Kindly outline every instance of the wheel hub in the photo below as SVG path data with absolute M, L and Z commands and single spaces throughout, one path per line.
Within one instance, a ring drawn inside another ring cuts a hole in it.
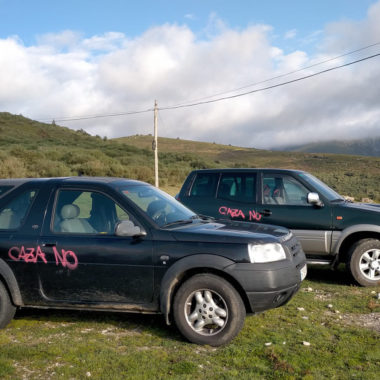
M 372 249 L 363 253 L 360 260 L 360 269 L 363 275 L 367 278 L 371 280 L 380 280 L 380 250 L 378 249 Z
M 227 308 L 225 303 L 221 296 L 216 293 L 209 290 L 199 290 L 192 294 L 188 299 L 186 303 L 187 307 L 186 316 L 187 321 L 193 330 L 203 335 L 213 335 L 221 331 L 225 327 L 227 320 Z

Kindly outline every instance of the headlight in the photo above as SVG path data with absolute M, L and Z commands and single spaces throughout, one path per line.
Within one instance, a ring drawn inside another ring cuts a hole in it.
M 284 250 L 281 244 L 275 243 L 269 243 L 267 244 L 256 245 L 250 244 L 248 246 L 248 252 L 250 259 L 251 263 L 262 263 L 269 262 L 278 261 L 286 259 L 286 255 Z

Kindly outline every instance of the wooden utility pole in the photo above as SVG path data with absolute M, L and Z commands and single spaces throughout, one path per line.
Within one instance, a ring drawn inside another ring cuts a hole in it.
M 157 127 L 158 111 L 157 102 L 155 99 L 154 112 L 154 141 L 153 139 L 152 147 L 154 151 L 155 163 L 155 185 L 158 189 L 159 185 L 158 166 L 158 131 L 157 133 L 158 125 Z

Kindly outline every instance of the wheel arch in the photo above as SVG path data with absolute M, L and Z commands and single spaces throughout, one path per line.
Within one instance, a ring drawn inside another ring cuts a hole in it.
M 374 239 L 380 240 L 380 226 L 362 224 L 364 225 L 358 225 L 352 226 L 344 230 L 341 235 L 339 240 L 336 245 L 334 250 L 339 262 L 346 262 L 348 258 L 349 252 L 350 247 L 355 243 L 360 240 L 373 238 Z
M 165 274 L 164 278 L 162 279 L 160 291 L 160 311 L 164 314 L 166 322 L 169 326 L 171 324 L 170 317 L 172 311 L 171 307 L 175 295 L 180 286 L 188 279 L 194 275 L 204 273 L 208 273 L 216 275 L 228 281 L 235 289 L 239 293 L 246 308 L 246 310 L 250 310 L 248 299 L 240 283 L 233 277 L 224 271 L 224 268 L 235 263 L 231 260 L 220 256 L 206 255 L 196 255 L 188 256 L 176 262 Z
M 16 279 L 11 269 L 7 263 L 2 259 L 0 259 L 0 281 L 2 281 L 4 285 L 7 289 L 11 298 L 12 301 L 15 306 L 22 306 L 23 304 L 21 293 Z

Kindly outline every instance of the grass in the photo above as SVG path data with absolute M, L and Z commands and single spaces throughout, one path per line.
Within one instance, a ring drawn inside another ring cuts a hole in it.
M 4 379 L 83 379 L 87 378 L 108 379 L 170 379 L 218 379 L 264 379 L 378 379 L 380 368 L 380 333 L 365 327 L 359 321 L 364 316 L 379 316 L 380 304 L 373 292 L 379 292 L 380 288 L 361 288 L 351 285 L 348 277 L 344 271 L 333 272 L 321 267 L 310 268 L 308 277 L 299 293 L 286 306 L 255 316 L 248 316 L 243 329 L 237 338 L 228 346 L 215 348 L 187 343 L 173 326 L 167 328 L 161 316 L 44 310 L 22 310 L 17 313 L 16 318 L 5 330 L 0 331 L 0 377 Z M 303 344 L 309 341 L 310 347 Z

